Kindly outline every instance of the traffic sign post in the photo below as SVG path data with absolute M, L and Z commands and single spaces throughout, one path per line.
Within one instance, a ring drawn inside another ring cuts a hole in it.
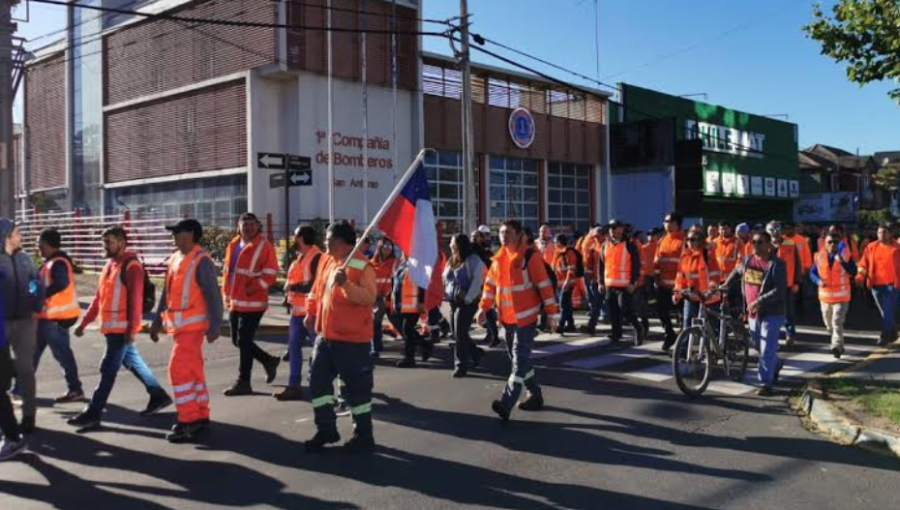
M 257 157 L 257 163 L 260 168 L 271 170 L 279 170 L 283 172 L 271 174 L 269 181 L 271 190 L 280 187 L 284 187 L 284 222 L 285 240 L 289 245 L 291 232 L 290 217 L 290 188 L 296 186 L 312 186 L 311 158 L 292 154 L 258 152 Z

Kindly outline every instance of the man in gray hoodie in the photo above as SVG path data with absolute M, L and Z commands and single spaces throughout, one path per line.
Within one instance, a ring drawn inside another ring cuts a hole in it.
M 0 252 L 0 292 L 4 305 L 5 333 L 14 354 L 17 384 L 22 393 L 23 405 L 22 410 L 21 433 L 30 434 L 35 430 L 36 402 L 36 383 L 34 365 L 34 356 L 36 345 L 36 313 L 41 311 L 45 290 L 31 256 L 22 250 L 22 234 L 17 224 L 7 218 L 0 218 L 0 242 L 3 248 Z

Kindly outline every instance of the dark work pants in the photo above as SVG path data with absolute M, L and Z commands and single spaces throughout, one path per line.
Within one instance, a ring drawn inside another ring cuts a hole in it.
M 486 312 L 484 329 L 485 327 L 487 334 L 484 340 L 490 343 L 499 338 L 498 317 L 498 311 L 494 308 L 492 308 Z
M 350 409 L 354 424 L 354 435 L 367 437 L 372 435 L 371 405 L 373 384 L 373 364 L 370 354 L 370 342 L 330 341 L 321 336 L 316 339 L 310 367 L 310 388 L 317 429 L 321 431 L 336 432 L 336 417 L 334 409 L 333 383 L 338 376 L 344 384 L 342 395 Z
M 399 322 L 402 327 L 399 328 L 403 336 L 404 342 L 404 355 L 406 359 L 414 359 L 417 347 L 420 347 L 425 340 L 422 337 L 417 328 L 417 326 L 420 316 L 418 313 L 409 313 L 405 314 L 400 314 L 400 318 Z
M 659 319 L 665 329 L 667 340 L 674 342 L 676 334 L 672 322 L 671 313 L 673 305 L 672 300 L 673 292 L 671 288 L 662 287 L 658 287 L 657 290 L 656 300 L 658 316 Z
M 470 329 L 474 318 L 478 310 L 477 302 L 460 306 L 454 305 L 451 308 L 451 325 L 456 344 L 455 345 L 455 366 L 466 368 L 471 365 L 471 361 L 476 354 L 477 349 L 472 340 L 470 334 Z
M 558 327 L 560 332 L 564 331 L 565 328 L 570 327 L 574 327 L 573 302 L 572 298 L 573 294 L 572 289 L 567 291 L 560 291 L 558 295 L 561 309 L 561 319 Z
M 632 294 L 628 293 L 626 288 L 620 288 L 608 287 L 606 290 L 609 309 L 610 320 L 612 328 L 611 339 L 618 340 L 622 338 L 623 321 L 628 321 L 635 329 L 635 334 L 641 336 L 642 327 L 633 312 Z
M 379 295 L 373 307 L 373 338 L 371 348 L 371 353 L 380 353 L 383 349 L 383 322 L 386 312 L 386 304 L 383 296 Z
M 264 312 L 242 312 L 232 311 L 229 316 L 231 331 L 232 343 L 240 349 L 239 373 L 239 380 L 243 382 L 250 382 L 254 359 L 264 365 L 271 362 L 275 357 L 267 353 L 255 343 L 254 338 Z
M 14 368 L 9 345 L 5 344 L 0 349 L 0 430 L 5 438 L 11 441 L 18 441 L 20 438 L 20 431 L 19 427 L 8 392 L 10 390 Z

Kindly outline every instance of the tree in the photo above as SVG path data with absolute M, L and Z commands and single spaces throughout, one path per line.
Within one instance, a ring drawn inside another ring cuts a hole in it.
M 889 79 L 900 80 L 900 0 L 840 0 L 833 8 L 833 18 L 825 15 L 821 4 L 814 4 L 814 22 L 802 27 L 808 36 L 822 44 L 822 54 L 842 63 L 847 63 L 847 75 L 849 80 L 861 85 Z M 889 96 L 900 105 L 900 87 L 889 92 Z
M 881 168 L 874 176 L 874 180 L 875 184 L 883 189 L 894 192 L 900 190 L 900 163 L 892 163 Z

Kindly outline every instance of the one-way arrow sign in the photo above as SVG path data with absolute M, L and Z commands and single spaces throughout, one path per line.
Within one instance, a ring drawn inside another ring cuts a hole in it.
M 299 171 L 291 171 L 289 175 L 289 179 L 291 186 L 312 186 L 312 177 L 311 170 L 301 170 Z
M 278 170 L 282 170 L 285 169 L 285 154 L 269 153 L 258 153 L 258 166 L 262 168 Z

